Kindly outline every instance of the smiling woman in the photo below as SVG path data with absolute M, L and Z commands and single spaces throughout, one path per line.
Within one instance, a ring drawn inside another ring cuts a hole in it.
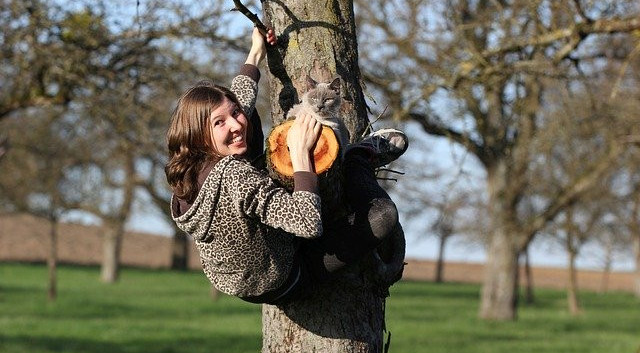
M 348 201 L 352 208 L 352 214 L 342 214 L 328 222 L 324 233 L 320 196 L 318 192 L 318 177 L 312 155 L 324 125 L 307 112 L 300 112 L 292 122 L 285 139 L 293 176 L 293 189 L 284 188 L 269 177 L 264 167 L 264 155 L 254 159 L 257 148 L 262 149 L 260 120 L 254 109 L 259 73 L 257 66 L 265 55 L 264 39 L 256 28 L 252 36 L 253 45 L 240 74 L 233 79 L 231 90 L 204 80 L 186 91 L 180 98 L 173 113 L 167 135 L 169 160 L 164 170 L 173 192 L 171 204 L 172 217 L 179 228 L 194 238 L 205 273 L 212 284 L 220 291 L 254 303 L 287 304 L 311 293 L 316 285 L 332 278 L 337 271 L 371 253 L 384 239 L 395 231 L 398 221 L 397 208 L 375 179 L 374 169 L 402 155 L 408 146 L 405 134 L 393 129 L 379 130 L 345 152 L 343 168 Z M 267 42 L 274 44 L 273 32 L 268 32 Z

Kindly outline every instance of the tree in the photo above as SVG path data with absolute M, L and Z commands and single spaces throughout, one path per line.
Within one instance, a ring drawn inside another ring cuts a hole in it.
M 239 48 L 238 39 L 217 34 L 228 32 L 229 23 L 219 16 L 224 10 L 221 2 L 211 1 L 203 7 L 186 6 L 175 1 L 138 2 L 136 16 L 122 16 L 118 8 L 107 1 L 77 1 L 72 9 L 59 2 L 3 0 L 0 12 L 2 74 L 0 80 L 0 119 L 19 118 L 32 109 L 57 109 L 70 123 L 70 128 L 79 142 L 86 143 L 70 173 L 75 193 L 72 207 L 94 215 L 106 225 L 103 278 L 110 282 L 117 278 L 119 247 L 126 222 L 140 193 L 146 191 L 159 208 L 166 211 L 170 196 L 162 171 L 164 163 L 164 134 L 172 103 L 184 87 L 204 77 L 213 78 L 221 77 L 214 70 L 233 71 L 226 66 L 234 59 L 234 50 Z M 201 58 L 206 51 L 202 47 L 213 50 L 232 50 L 212 65 L 205 65 Z M 177 248 L 183 250 L 175 263 L 186 264 L 186 237 L 176 236 Z M 0 137 L 0 154 L 7 158 L 10 141 L 4 135 Z
M 342 77 L 342 90 L 345 101 L 343 108 L 345 121 L 351 132 L 351 136 L 358 136 L 368 124 L 366 105 L 360 83 L 356 37 L 352 3 L 348 0 L 335 0 L 329 8 L 324 3 L 288 0 L 284 1 L 262 1 L 263 9 L 269 26 L 273 28 L 278 38 L 278 46 L 269 50 L 268 57 L 272 119 L 275 124 L 282 122 L 288 109 L 296 102 L 303 91 L 305 77 L 308 73 L 317 80 L 328 81 L 336 75 Z M 263 352 L 308 352 L 312 351 L 333 352 L 355 351 L 364 352 L 380 352 L 383 347 L 384 313 L 384 301 L 388 293 L 388 287 L 395 281 L 403 265 L 404 253 L 404 238 L 400 226 L 394 236 L 392 256 L 385 263 L 372 255 L 350 269 L 339 279 L 326 285 L 310 298 L 280 307 L 263 305 Z
M 584 118 L 599 118 L 602 123 L 609 122 L 610 129 L 598 131 L 605 142 L 578 174 L 566 176 L 562 187 L 557 189 L 554 197 L 540 200 L 533 215 L 522 217 L 521 204 L 531 185 L 543 181 L 532 177 L 532 165 L 544 158 L 532 148 L 543 126 L 550 121 L 545 118 L 551 105 L 546 104 L 552 97 L 549 87 L 564 87 L 566 96 L 585 88 L 609 92 L 621 87 L 598 79 L 600 60 L 622 63 L 631 53 L 628 45 L 617 45 L 615 51 L 593 44 L 606 40 L 629 44 L 635 40 L 630 34 L 640 28 L 637 3 L 632 1 L 607 2 L 557 1 L 486 1 L 452 0 L 445 3 L 434 1 L 358 1 L 359 19 L 362 23 L 363 43 L 367 43 L 364 79 L 371 86 L 384 93 L 397 119 L 417 121 L 426 133 L 452 140 L 475 156 L 486 173 L 487 213 L 491 221 L 488 242 L 486 272 L 483 284 L 479 316 L 484 319 L 511 320 L 516 319 L 518 257 L 540 230 L 566 207 L 574 203 L 609 170 L 623 149 L 620 136 L 624 130 L 614 108 L 618 100 L 610 95 L 592 95 L 588 113 L 582 113 Z M 444 104 L 449 107 L 445 110 L 437 108 Z
M 68 123 L 57 109 L 34 109 L 21 118 L 9 117 L 0 122 L 0 126 L 14 142 L 11 150 L 0 162 L 0 167 L 3 171 L 0 175 L 0 198 L 6 210 L 17 212 L 25 212 L 46 219 L 50 224 L 49 241 L 47 255 L 48 276 L 47 287 L 47 298 L 54 301 L 57 297 L 57 249 L 58 225 L 62 216 L 70 209 L 69 202 L 72 192 L 67 186 L 69 182 L 69 170 L 75 164 L 78 145 L 71 144 L 67 139 L 74 136 L 70 133 Z

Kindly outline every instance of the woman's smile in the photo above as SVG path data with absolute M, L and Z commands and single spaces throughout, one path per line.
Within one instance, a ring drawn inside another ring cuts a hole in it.
M 248 122 L 244 113 L 236 104 L 225 98 L 224 102 L 211 113 L 210 128 L 212 141 L 217 153 L 223 156 L 234 155 L 241 155 L 245 153 L 248 148 L 246 141 L 247 126 Z

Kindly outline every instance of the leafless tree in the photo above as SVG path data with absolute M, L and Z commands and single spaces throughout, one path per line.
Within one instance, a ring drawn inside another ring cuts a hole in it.
M 73 9 L 66 8 L 57 2 L 5 0 L 1 9 L 2 71 L 0 90 L 0 119 L 17 118 L 34 109 L 56 109 L 62 111 L 77 139 L 88 146 L 72 169 L 75 208 L 94 214 L 107 225 L 103 274 L 105 280 L 112 281 L 117 278 L 118 249 L 125 226 L 139 192 L 147 191 L 158 208 L 166 213 L 169 195 L 165 181 L 158 177 L 162 170 L 164 154 L 164 134 L 172 103 L 183 88 L 201 79 L 228 77 L 229 63 L 239 61 L 233 55 L 241 46 L 238 39 L 224 34 L 232 24 L 221 15 L 226 9 L 217 1 L 203 2 L 196 7 L 175 1 L 160 1 L 139 3 L 135 16 L 105 1 L 78 1 Z M 228 52 L 208 66 L 202 58 L 209 50 Z M 186 237 L 175 237 L 181 244 L 178 248 L 186 247 Z M 179 261 L 185 264 L 187 251 L 183 251 Z M 216 74 L 215 69 L 226 73 Z M 7 145 L 3 140 L 3 152 Z M 153 170 L 145 169 L 150 164 Z
M 532 178 L 532 164 L 541 156 L 532 147 L 549 119 L 545 119 L 551 107 L 548 87 L 564 86 L 567 92 L 598 84 L 600 92 L 615 92 L 624 87 L 616 82 L 590 81 L 600 76 L 598 65 L 602 59 L 612 64 L 619 63 L 615 77 L 627 77 L 623 62 L 632 55 L 633 32 L 639 29 L 638 4 L 633 1 L 606 2 L 560 1 L 478 1 L 453 0 L 444 2 L 424 0 L 402 1 L 374 1 L 357 1 L 363 57 L 363 76 L 368 85 L 386 98 L 397 119 L 410 119 L 420 123 L 425 133 L 450 139 L 466 149 L 477 158 L 486 173 L 487 211 L 491 222 L 488 241 L 486 274 L 483 285 L 479 316 L 486 319 L 511 320 L 516 318 L 517 257 L 542 228 L 567 206 L 573 203 L 608 171 L 623 149 L 616 131 L 610 128 L 600 134 L 609 134 L 597 155 L 590 159 L 579 174 L 568 176 L 553 198 L 541 200 L 536 213 L 525 219 L 517 209 L 530 186 L 543 180 Z M 592 101 L 590 115 L 609 122 L 611 127 L 616 127 L 615 94 L 605 94 Z M 616 48 L 593 45 L 606 40 Z
M 14 141 L 12 148 L 0 162 L 0 196 L 5 210 L 29 213 L 45 219 L 50 223 L 49 240 L 48 244 L 47 261 L 49 272 L 47 291 L 49 300 L 55 300 L 57 296 L 57 250 L 58 224 L 61 218 L 70 208 L 67 203 L 70 195 L 66 186 L 68 179 L 67 169 L 74 165 L 77 156 L 75 148 L 79 147 L 68 143 L 68 126 L 58 110 L 35 109 L 28 112 L 22 117 L 11 117 L 0 122 L 0 128 Z

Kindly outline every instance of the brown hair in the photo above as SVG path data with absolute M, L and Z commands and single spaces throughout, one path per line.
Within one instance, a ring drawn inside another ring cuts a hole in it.
M 236 97 L 229 89 L 216 85 L 209 81 L 201 81 L 186 91 L 179 99 L 176 107 L 172 115 L 171 120 L 166 136 L 169 155 L 169 160 L 165 167 L 166 178 L 175 195 L 191 204 L 195 199 L 199 190 L 198 181 L 198 175 L 207 164 L 216 163 L 224 157 L 217 153 L 215 146 L 211 142 L 209 124 L 211 113 L 224 102 L 225 98 L 236 104 L 239 109 L 241 106 Z M 251 129 L 250 124 L 247 128 L 248 143 L 250 143 Z

